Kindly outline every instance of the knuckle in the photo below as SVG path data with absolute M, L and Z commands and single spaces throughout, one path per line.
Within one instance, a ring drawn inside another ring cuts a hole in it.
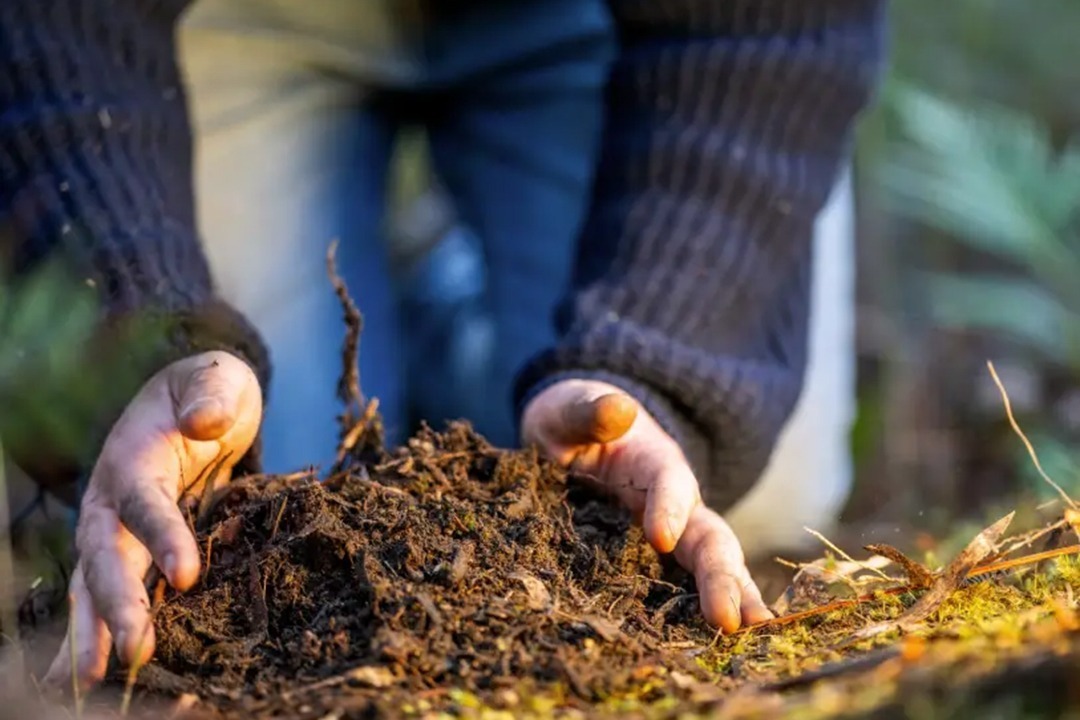
M 100 504 L 91 504 L 83 507 L 76 529 L 76 547 L 81 558 L 86 556 L 93 557 L 108 540 L 112 530 L 109 511 Z
M 96 603 L 101 602 L 106 599 L 108 592 L 111 588 L 111 583 L 104 582 L 105 566 L 102 555 L 106 549 L 100 546 L 91 549 L 80 556 L 84 581 L 87 590 Z
M 174 502 L 160 483 L 149 483 L 122 495 L 117 501 L 117 511 L 121 520 L 130 532 L 142 541 L 153 541 L 168 529 L 168 517 L 164 510 Z

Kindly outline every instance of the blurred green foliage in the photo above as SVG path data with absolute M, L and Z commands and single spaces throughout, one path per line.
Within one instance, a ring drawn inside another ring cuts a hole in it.
M 8 457 L 39 481 L 71 499 L 77 474 L 90 468 L 109 427 L 144 381 L 160 367 L 172 325 L 170 317 L 138 312 L 106 320 L 102 296 L 93 280 L 74 272 L 62 258 L 40 262 L 23 272 L 0 271 L 0 432 Z
M 939 362 L 949 350 L 907 347 L 939 342 L 943 332 L 980 337 L 979 350 L 1016 361 L 1037 375 L 1076 378 L 1080 365 L 1080 224 L 1080 93 L 1076 92 L 1078 68 L 1074 45 L 1080 22 L 1080 4 L 1072 0 L 905 0 L 891 4 L 891 68 L 876 109 L 863 125 L 860 150 L 861 194 L 870 198 L 872 234 L 888 236 L 863 238 L 889 246 L 879 264 L 881 313 L 909 327 L 903 337 L 905 361 L 921 352 Z M 1060 482 L 1079 490 L 1074 432 L 1060 426 L 1048 407 L 1036 407 L 1020 420 L 1037 445 L 1044 462 Z M 964 372 L 985 381 L 984 357 L 947 357 L 946 384 Z M 1044 491 L 1019 445 L 1011 459 L 1027 490 Z M 881 443 L 881 432 L 894 432 L 876 415 L 882 424 L 876 436 L 861 425 L 855 439 L 865 447 L 871 437 Z M 863 408 L 881 408 L 881 388 L 863 389 Z M 940 424 L 970 419 L 970 413 L 957 411 L 952 418 L 933 418 Z M 885 278 L 881 266 L 891 267 L 896 276 Z
M 4 401 L 0 423 L 5 429 L 4 441 L 11 448 L 27 448 L 44 435 L 55 441 L 54 452 L 74 453 L 79 446 L 82 423 L 72 422 L 72 414 L 95 400 L 100 391 L 93 382 L 79 382 L 80 377 L 89 379 L 87 361 L 80 349 L 87 344 L 97 324 L 98 310 L 92 296 L 56 264 L 48 264 L 24 278 L 0 284 L 0 396 Z M 57 397 L 53 391 L 63 387 L 64 397 Z
M 909 86 L 893 85 L 888 96 L 903 133 L 880 170 L 891 210 L 940 231 L 972 251 L 992 255 L 1003 262 L 1000 270 L 962 273 L 925 271 L 920 282 L 930 291 L 929 302 L 935 321 L 947 327 L 974 328 L 1007 334 L 1041 354 L 1044 360 L 1080 369 L 1080 243 L 1074 222 L 1080 205 L 1080 141 L 1055 151 L 1044 126 L 1027 114 L 997 106 L 965 107 Z

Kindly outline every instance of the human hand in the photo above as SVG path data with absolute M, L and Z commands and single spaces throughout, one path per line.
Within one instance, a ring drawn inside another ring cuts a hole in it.
M 743 624 L 752 624 L 773 618 L 748 572 L 741 547 L 731 528 L 717 513 L 703 505 L 698 483 L 680 447 L 638 403 L 618 387 L 594 380 L 564 380 L 549 386 L 529 402 L 522 416 L 522 433 L 525 443 L 534 444 L 553 460 L 595 479 L 601 489 L 614 495 L 642 524 L 646 538 L 659 553 L 673 553 L 680 565 L 695 576 L 702 611 L 709 624 L 732 633 Z
M 73 675 L 84 688 L 102 680 L 113 640 L 122 662 L 144 664 L 153 655 L 155 641 L 144 578 L 153 560 L 171 586 L 183 592 L 198 580 L 201 562 L 197 544 L 177 504 L 182 497 L 200 494 L 213 468 L 220 465 L 214 482 L 227 483 L 231 468 L 246 453 L 256 436 L 262 413 L 262 394 L 256 375 L 245 362 L 227 352 L 207 352 L 175 362 L 153 376 L 141 389 L 109 432 L 82 500 L 76 538 L 78 561 L 69 586 L 71 628 L 45 679 L 48 684 L 70 684 Z

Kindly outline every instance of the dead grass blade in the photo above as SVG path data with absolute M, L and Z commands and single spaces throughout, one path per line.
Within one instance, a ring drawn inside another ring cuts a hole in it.
M 68 641 L 70 653 L 71 677 L 72 690 L 75 707 L 75 716 L 77 720 L 81 720 L 83 712 L 83 699 L 81 695 L 77 667 L 77 646 L 76 642 L 77 632 L 77 616 L 76 599 L 73 593 L 68 595 L 70 619 L 68 626 Z
M 1069 508 L 1075 510 L 1079 509 L 1076 502 L 1046 473 L 1041 464 L 1033 446 L 1017 422 L 1012 411 L 1009 397 L 1003 383 L 1000 379 L 992 362 L 987 360 L 988 370 L 1002 397 L 1005 411 L 1011 427 L 1023 443 L 1036 469 L 1044 481 L 1048 483 L 1059 495 Z
M 12 527 L 10 510 L 8 506 L 8 491 L 5 472 L 3 447 L 0 447 L 0 626 L 14 648 L 19 646 L 18 608 L 16 593 L 14 558 L 11 542 Z
M 122 717 L 126 718 L 129 714 L 135 686 L 138 675 L 144 664 L 137 661 L 131 664 L 126 675 L 124 692 L 122 698 L 119 712 Z M 166 586 L 166 581 L 163 577 L 157 580 L 151 601 L 150 618 L 150 625 L 152 625 L 163 603 Z M 136 658 L 141 657 L 145 642 L 149 634 L 149 627 L 144 631 L 136 650 Z
M 885 581 L 893 582 L 896 581 L 879 569 L 872 566 L 864 562 L 857 561 L 841 549 L 821 533 L 808 527 L 803 527 L 804 531 L 810 534 L 821 542 L 838 555 L 848 562 L 862 569 L 878 576 Z

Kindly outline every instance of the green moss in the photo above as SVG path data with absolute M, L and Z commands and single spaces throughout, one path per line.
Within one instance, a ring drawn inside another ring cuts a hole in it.
M 920 626 L 915 638 L 894 631 L 853 645 L 840 644 L 854 632 L 869 625 L 899 618 L 920 596 L 879 594 L 874 600 L 788 625 L 718 638 L 695 657 L 697 665 L 718 681 L 754 684 L 795 677 L 828 664 L 851 660 L 873 649 L 904 642 L 905 653 L 867 671 L 852 670 L 779 696 L 744 697 L 723 707 L 721 714 L 731 720 L 781 717 L 790 720 L 822 720 L 873 712 L 889 705 L 909 717 L 975 717 L 962 711 L 977 704 L 963 689 L 962 678 L 1001 670 L 1012 660 L 1031 654 L 1060 652 L 1068 636 L 1054 619 L 1053 602 L 1080 588 L 1080 560 L 1070 556 L 1019 577 L 986 580 L 959 590 Z M 705 707 L 671 691 L 670 676 L 661 670 L 582 711 L 571 709 L 580 706 L 561 686 L 534 693 L 522 691 L 520 701 L 510 707 L 489 707 L 479 697 L 461 692 L 452 695 L 454 716 L 479 720 L 532 719 L 559 717 L 670 719 L 688 720 L 716 715 Z M 947 681 L 948 697 L 930 699 L 918 689 L 935 678 Z M 433 716 L 419 703 L 406 714 Z

